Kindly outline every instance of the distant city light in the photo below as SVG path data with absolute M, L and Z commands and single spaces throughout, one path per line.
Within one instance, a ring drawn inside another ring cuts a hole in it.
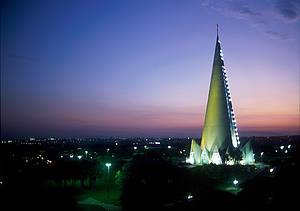
M 51 164 L 53 162 L 51 160 L 47 160 L 46 162 L 47 164 Z
M 270 168 L 269 172 L 270 171 L 271 174 L 274 170 L 274 168 Z
M 111 163 L 106 163 L 105 166 L 109 168 L 111 165 Z
M 275 152 L 278 152 L 278 150 L 275 150 Z
M 286 155 L 288 152 L 288 150 L 285 150 Z
M 261 152 L 260 155 L 263 156 L 264 152 Z
M 193 194 L 192 196 L 191 193 L 188 193 L 187 198 L 189 200 L 193 198 Z
M 82 155 L 79 155 L 77 156 L 79 160 L 80 159 L 82 158 Z
M 291 145 L 288 145 L 288 149 L 292 148 L 291 147 Z
M 86 156 L 88 153 L 87 149 L 85 152 Z
M 116 141 L 115 145 L 118 146 L 118 143 Z
M 60 158 L 63 158 L 63 155 L 61 155 Z
M 167 139 L 170 141 L 171 139 L 172 138 Z
M 108 152 L 111 150 L 108 148 L 105 150 Z
M 171 149 L 171 146 L 169 144 L 168 149 Z
M 133 150 L 137 150 L 137 147 L 136 146 L 132 147 L 135 149 Z
M 73 155 L 70 155 L 70 158 L 73 158 Z
M 283 145 L 279 147 L 281 148 L 279 149 L 282 149 L 283 151 L 284 147 Z
M 160 142 L 155 142 L 156 145 L 160 145 Z
M 233 182 L 234 185 L 236 185 L 240 182 L 239 181 L 235 179 Z

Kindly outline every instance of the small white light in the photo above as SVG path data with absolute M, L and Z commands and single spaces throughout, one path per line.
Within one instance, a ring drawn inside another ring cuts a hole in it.
M 237 185 L 239 181 L 235 179 L 233 182 L 234 185 Z
M 282 149 L 283 151 L 284 147 L 283 145 L 279 147 L 281 148 L 279 149 Z
M 137 150 L 137 147 L 136 146 L 132 147 L 135 149 L 133 150 Z
M 263 156 L 264 152 L 261 152 L 260 155 Z
M 270 171 L 271 174 L 274 170 L 274 168 L 272 168 L 268 171 Z
M 118 143 L 116 141 L 115 145 L 118 146 Z
M 82 158 L 82 155 L 78 155 L 77 158 L 80 159 Z
M 110 167 L 111 165 L 111 163 L 106 163 L 106 165 L 105 163 L 106 167 Z
M 286 155 L 288 152 L 286 149 L 285 151 Z
M 193 197 L 193 195 L 189 194 L 188 193 L 187 199 L 192 199 Z
M 169 144 L 168 149 L 171 149 L 171 146 Z
M 292 148 L 291 147 L 291 145 L 288 145 L 288 149 Z
M 73 155 L 70 155 L 70 158 L 73 158 Z

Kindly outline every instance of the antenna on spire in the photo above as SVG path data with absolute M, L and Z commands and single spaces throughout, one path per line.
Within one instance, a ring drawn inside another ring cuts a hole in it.
M 218 24 L 216 25 L 217 27 L 217 37 L 218 35 Z

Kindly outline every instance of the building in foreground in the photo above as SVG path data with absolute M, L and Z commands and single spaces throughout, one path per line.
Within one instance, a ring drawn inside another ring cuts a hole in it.
M 188 162 L 195 164 L 207 164 L 211 163 L 218 164 L 233 163 L 237 154 L 243 155 L 247 156 L 247 160 L 251 160 L 251 155 L 253 158 L 253 153 L 249 154 L 251 145 L 245 148 L 242 153 L 239 148 L 240 144 L 236 120 L 234 113 L 227 74 L 224 64 L 224 60 L 218 33 L 217 31 L 217 35 L 213 65 L 208 100 L 206 110 L 205 119 L 200 146 L 195 140 L 192 140 L 190 154 Z

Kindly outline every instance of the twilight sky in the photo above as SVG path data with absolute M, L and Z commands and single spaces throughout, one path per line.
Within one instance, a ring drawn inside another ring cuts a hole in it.
M 16 137 L 47 136 L 62 137 L 145 136 L 194 136 L 199 137 L 203 125 L 214 52 L 216 36 L 216 24 L 219 24 L 220 35 L 239 132 L 241 136 L 299 134 L 300 121 L 299 117 L 300 73 L 300 0 L 294 0 L 226 0 L 222 1 L 212 0 L 86 0 L 8 0 L 1 4 L 1 137 Z

